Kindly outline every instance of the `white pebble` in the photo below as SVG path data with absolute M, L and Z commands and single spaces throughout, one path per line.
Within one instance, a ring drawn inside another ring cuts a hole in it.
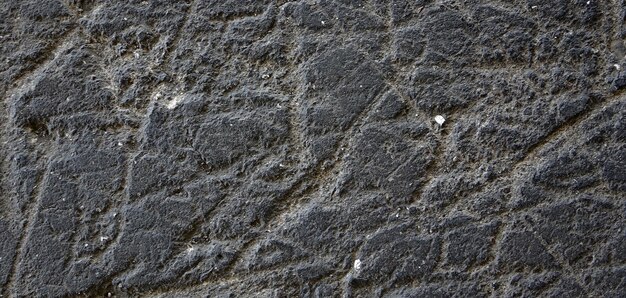
M 434 119 L 435 119 L 435 120 L 439 125 L 443 125 L 444 121 L 445 123 L 445 119 L 444 117 L 440 115 L 436 115 Z
M 166 108 L 171 110 L 172 109 L 176 108 L 180 102 L 182 102 L 184 98 L 183 94 L 176 95 L 173 99 L 166 103 Z
M 362 264 L 360 259 L 358 259 L 354 261 L 354 268 L 357 272 L 358 271 L 362 268 L 361 267 Z

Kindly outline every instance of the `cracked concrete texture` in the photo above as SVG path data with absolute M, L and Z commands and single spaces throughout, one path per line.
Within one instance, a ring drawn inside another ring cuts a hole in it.
M 474 297 L 597 296 L 620 297 L 626 296 L 626 57 L 626 2 L 619 0 L 528 0 L 508 1 L 464 0 L 171 1 L 3 0 L 0 8 L 0 284 L 1 297 L 75 296 L 234 297 Z

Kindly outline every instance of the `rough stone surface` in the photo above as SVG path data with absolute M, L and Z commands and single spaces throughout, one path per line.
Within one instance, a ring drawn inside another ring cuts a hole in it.
M 250 0 L 204 1 L 0 0 L 0 296 L 5 297 L 105 297 L 109 296 L 194 297 L 626 297 L 626 0 L 562 0 L 322 0 L 308 1 Z

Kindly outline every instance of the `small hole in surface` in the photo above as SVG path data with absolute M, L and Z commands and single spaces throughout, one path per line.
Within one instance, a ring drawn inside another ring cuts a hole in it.
M 44 136 L 49 134 L 48 128 L 46 123 L 44 121 L 37 119 L 29 119 L 24 125 L 26 129 L 30 132 L 39 136 Z

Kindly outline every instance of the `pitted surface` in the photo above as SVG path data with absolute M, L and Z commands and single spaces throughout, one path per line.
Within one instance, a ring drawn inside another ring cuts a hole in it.
M 251 297 L 479 297 L 594 296 L 623 297 L 626 293 L 626 47 L 626 4 L 621 0 L 529 0 L 507 1 L 465 0 L 170 1 L 4 0 L 0 6 L 0 229 L 0 294 L 4 297 L 62 296 Z

